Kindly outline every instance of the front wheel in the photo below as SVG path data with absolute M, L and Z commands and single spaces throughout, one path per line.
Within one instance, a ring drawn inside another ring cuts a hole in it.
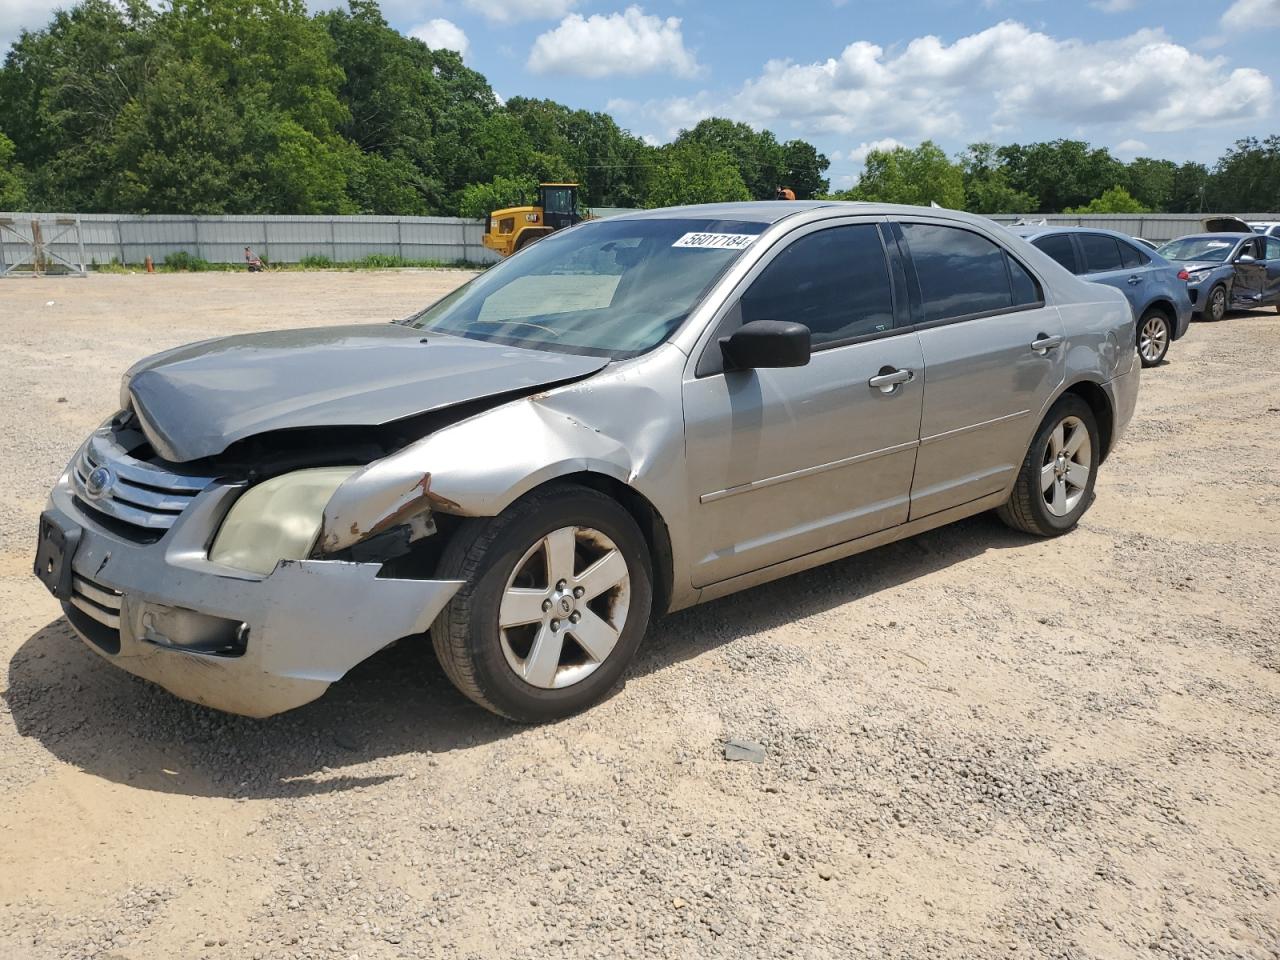
M 1225 318 L 1227 310 L 1227 293 L 1225 287 L 1219 284 L 1210 290 L 1206 308 L 1206 316 L 1210 321 L 1217 322 Z
M 651 565 L 645 541 L 632 517 L 613 499 L 588 488 L 565 485 L 527 495 L 495 518 L 474 521 L 457 532 L 440 560 L 439 578 L 464 580 L 464 585 L 437 618 L 431 630 L 434 649 L 447 675 L 464 695 L 497 714 L 522 722 L 544 722 L 573 714 L 602 699 L 618 681 L 647 629 L 652 601 Z
M 1162 311 L 1153 308 L 1147 311 L 1138 322 L 1138 348 L 1143 368 L 1157 366 L 1167 354 L 1171 339 L 1171 329 L 1169 319 Z
M 1092 501 L 1097 465 L 1102 453 L 1096 419 L 1090 406 L 1079 396 L 1067 394 L 1055 403 L 1036 434 L 1020 469 L 1009 500 L 997 510 L 1000 519 L 1013 528 L 1039 536 L 1057 536 L 1074 528 Z

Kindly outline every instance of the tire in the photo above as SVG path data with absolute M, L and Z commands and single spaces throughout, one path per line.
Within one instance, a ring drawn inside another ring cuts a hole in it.
M 436 576 L 465 582 L 431 627 L 432 644 L 443 669 L 459 691 L 482 707 L 517 722 L 536 723 L 567 717 L 599 701 L 617 684 L 647 629 L 652 603 L 652 566 L 646 542 L 632 517 L 617 502 L 595 490 L 568 484 L 549 487 L 521 498 L 495 518 L 474 520 L 459 529 L 443 553 Z M 612 586 L 595 597 L 587 593 L 612 580 Z M 624 569 L 626 581 L 615 579 Z
M 1037 431 L 1017 476 L 1009 500 L 996 511 L 1003 522 L 1017 530 L 1043 537 L 1058 536 L 1074 528 L 1092 501 L 1098 463 L 1102 452 L 1096 419 L 1090 406 L 1079 396 L 1067 393 L 1055 403 Z M 1079 469 L 1082 459 L 1085 470 L 1082 477 Z M 1043 480 L 1051 478 L 1047 486 Z M 1074 451 L 1068 450 L 1075 443 Z
M 1207 320 L 1214 322 L 1219 322 L 1225 318 L 1227 311 L 1227 293 L 1224 285 L 1218 284 L 1211 289 L 1207 298 L 1204 315 Z
M 1137 322 L 1137 337 L 1138 349 L 1142 367 L 1147 368 L 1159 365 L 1164 359 L 1168 351 L 1172 338 L 1172 326 L 1167 315 L 1162 310 L 1153 307 L 1147 310 Z

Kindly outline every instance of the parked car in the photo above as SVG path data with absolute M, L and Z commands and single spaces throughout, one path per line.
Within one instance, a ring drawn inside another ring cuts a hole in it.
M 1159 242 L 1142 237 L 1132 237 L 1131 239 L 1135 241 L 1143 247 L 1149 250 L 1156 251 L 1161 245 Z
M 1016 529 L 1047 537 L 1069 532 L 1090 505 L 1099 468 L 1131 419 L 1139 383 L 1128 303 L 1113 288 L 1080 281 L 1044 254 L 984 218 L 938 209 L 813 201 L 698 206 L 632 213 L 563 230 L 533 244 L 404 322 L 229 336 L 159 353 L 126 372 L 118 411 L 89 437 L 56 484 L 40 524 L 36 570 L 87 645 L 113 663 L 189 699 L 236 713 L 265 716 L 309 702 L 374 651 L 429 630 L 437 656 L 457 688 L 479 704 L 521 722 L 561 717 L 601 699 L 621 677 L 655 614 L 687 607 L 992 509 Z
M 1230 308 L 1248 309 L 1275 303 L 1280 311 L 1280 237 L 1260 236 L 1253 233 L 1231 233 L 1216 232 L 1186 236 L 1172 241 L 1160 248 L 1159 255 L 1181 266 L 1188 273 L 1188 290 L 1195 312 L 1212 321 L 1222 320 Z
M 1263 221 L 1261 222 L 1249 222 L 1248 225 L 1254 233 L 1266 236 L 1280 237 L 1280 222 Z
M 1187 289 L 1187 275 L 1156 253 L 1145 249 L 1132 238 L 1117 232 L 1091 228 L 1039 226 L 1010 228 L 1075 274 L 1092 282 L 1109 285 L 1124 293 L 1132 308 L 1135 320 L 1135 339 L 1143 366 L 1152 367 L 1163 361 L 1172 342 L 1182 337 L 1188 328 L 1192 314 L 1192 305 Z

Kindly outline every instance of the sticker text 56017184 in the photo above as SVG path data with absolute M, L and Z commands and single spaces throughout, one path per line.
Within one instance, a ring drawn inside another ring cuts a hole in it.
M 713 233 L 690 232 L 685 234 L 672 244 L 673 247 L 682 248 L 721 249 L 746 249 L 755 239 L 755 235 L 743 234 Z

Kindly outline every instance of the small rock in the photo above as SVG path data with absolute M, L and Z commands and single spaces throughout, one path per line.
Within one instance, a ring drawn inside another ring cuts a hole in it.
M 724 744 L 724 756 L 727 761 L 747 761 L 759 764 L 764 762 L 766 753 L 763 745 L 752 741 L 730 739 Z
M 673 909 L 679 910 L 684 909 L 687 905 L 685 900 L 679 897 L 675 897 L 672 902 Z

